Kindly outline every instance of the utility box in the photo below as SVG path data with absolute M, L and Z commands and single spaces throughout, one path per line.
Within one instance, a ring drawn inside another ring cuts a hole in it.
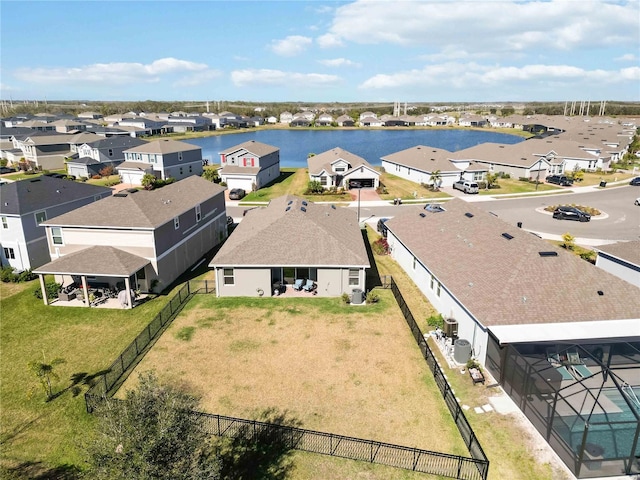
M 453 356 L 456 363 L 461 364 L 466 364 L 471 357 L 471 345 L 469 341 L 464 339 L 457 339 L 454 344 L 454 351 Z
M 354 304 L 360 304 L 364 303 L 364 291 L 361 289 L 354 289 L 352 290 L 352 294 L 351 303 Z
M 443 330 L 446 337 L 457 337 L 458 333 L 458 323 L 455 319 L 451 318 L 448 318 L 444 320 L 444 326 Z

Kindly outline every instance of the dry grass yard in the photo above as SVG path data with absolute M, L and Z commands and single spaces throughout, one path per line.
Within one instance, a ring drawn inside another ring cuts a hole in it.
M 304 428 L 445 452 L 467 455 L 465 448 L 424 362 L 389 291 L 382 291 L 380 304 L 356 307 L 342 304 L 341 299 L 227 299 L 201 295 L 194 298 L 166 332 L 138 367 L 137 371 L 154 370 L 166 381 L 186 383 L 201 396 L 203 411 L 246 418 L 257 418 L 267 408 L 276 408 L 299 420 Z M 134 372 L 124 387 L 132 389 L 138 377 Z

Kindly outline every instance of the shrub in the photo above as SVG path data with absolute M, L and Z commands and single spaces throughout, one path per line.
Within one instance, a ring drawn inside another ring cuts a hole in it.
M 103 176 L 107 177 L 113 175 L 115 172 L 114 167 L 111 165 L 107 165 L 109 166 L 106 166 L 99 171 L 100 175 Z
M 433 315 L 427 318 L 427 322 L 428 326 L 433 327 L 437 327 L 441 329 L 443 329 L 444 325 L 444 319 L 441 313 L 436 315 Z
M 48 299 L 53 299 L 57 298 L 62 286 L 61 284 L 54 282 L 47 282 L 45 285 L 46 294 Z M 39 299 L 43 299 L 41 289 L 39 287 L 34 290 L 34 296 Z
M 374 252 L 378 255 L 385 255 L 389 253 L 389 246 L 387 240 L 382 237 L 378 239 L 372 244 L 372 248 Z
M 369 291 L 366 295 L 366 303 L 369 304 L 377 303 L 379 300 L 379 296 L 375 293 L 373 291 Z
M 101 179 L 102 177 L 101 175 L 97 174 L 96 174 L 91 177 L 91 178 L 95 180 Z
M 343 293 L 341 297 L 342 302 L 346 304 L 350 304 L 351 300 L 351 298 L 349 294 L 345 293 Z
M 314 180 L 308 182 L 307 187 L 305 194 L 320 194 L 324 193 L 324 189 L 320 181 Z
M 19 273 L 16 273 L 14 268 L 10 266 L 1 267 L 2 269 L 0 276 L 0 280 L 5 283 L 14 283 L 25 282 L 33 280 L 38 277 L 30 270 L 25 270 Z
M 467 361 L 466 366 L 468 369 L 473 368 L 482 371 L 481 367 L 478 361 L 472 358 Z

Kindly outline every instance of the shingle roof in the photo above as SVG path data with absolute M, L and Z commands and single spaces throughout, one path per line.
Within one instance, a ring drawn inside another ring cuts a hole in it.
M 285 196 L 273 199 L 267 207 L 248 211 L 243 220 L 222 247 L 211 262 L 211 266 L 365 266 L 369 266 L 368 258 L 360 228 L 358 224 L 356 212 L 344 208 L 310 202 L 294 196 Z
M 365 159 L 343 149 L 337 147 L 332 149 L 308 158 L 309 173 L 314 174 L 319 174 L 323 169 L 329 172 L 332 172 L 331 164 L 336 161 L 341 159 L 346 161 L 350 166 L 350 168 L 355 168 L 363 165 L 368 167 L 373 170 L 373 168 Z
M 455 157 L 453 153 L 446 150 L 428 146 L 419 145 L 382 157 L 380 159 L 393 163 L 426 172 L 432 172 L 439 170 L 442 172 L 459 172 L 463 170 L 449 160 Z M 478 165 L 472 161 L 468 168 L 465 168 L 466 171 L 484 171 L 488 168 Z
M 640 240 L 636 241 L 620 242 L 597 247 L 597 250 L 609 255 L 614 256 L 627 262 L 640 266 Z
M 125 152 L 134 153 L 146 153 L 165 154 L 196 150 L 201 150 L 201 147 L 185 142 L 167 139 L 163 139 L 145 143 L 127 150 Z
M 123 192 L 77 209 L 44 222 L 45 225 L 70 226 L 80 226 L 152 229 L 160 226 L 170 221 L 177 216 L 205 201 L 219 194 L 223 194 L 224 188 L 194 175 L 164 187 L 151 191 L 141 190 L 134 193 Z
M 227 155 L 237 151 L 241 149 L 244 149 L 251 153 L 260 157 L 267 155 L 271 153 L 279 150 L 279 148 L 253 140 L 248 141 L 229 148 L 219 153 Z
M 111 192 L 110 188 L 81 183 L 75 181 L 44 176 L 0 184 L 0 213 L 11 215 L 20 215 L 44 209 L 56 205 Z
M 63 256 L 36 269 L 34 273 L 51 274 L 64 274 L 106 276 L 130 276 L 151 262 L 146 259 L 111 246 L 93 246 Z
M 388 220 L 386 226 L 484 326 L 532 324 L 623 319 L 635 319 L 640 317 L 640 289 L 600 269 L 572 254 L 502 220 L 479 208 L 460 199 L 453 199 L 445 205 L 445 213 L 426 213 L 423 218 L 414 210 Z M 554 252 L 543 257 L 539 252 Z M 505 238 L 503 232 L 514 238 Z

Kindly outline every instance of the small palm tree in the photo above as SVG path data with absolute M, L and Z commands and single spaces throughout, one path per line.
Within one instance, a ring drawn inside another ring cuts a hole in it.
M 438 191 L 442 181 L 442 177 L 441 172 L 440 170 L 436 170 L 431 173 L 430 179 L 432 186 L 432 190 L 434 191 Z
M 52 379 L 56 380 L 60 379 L 54 370 L 56 365 L 64 363 L 64 360 L 59 358 L 53 360 L 48 364 L 43 351 L 43 362 L 35 361 L 28 364 L 29 369 L 38 379 L 45 394 L 47 402 L 53 398 L 52 383 Z

